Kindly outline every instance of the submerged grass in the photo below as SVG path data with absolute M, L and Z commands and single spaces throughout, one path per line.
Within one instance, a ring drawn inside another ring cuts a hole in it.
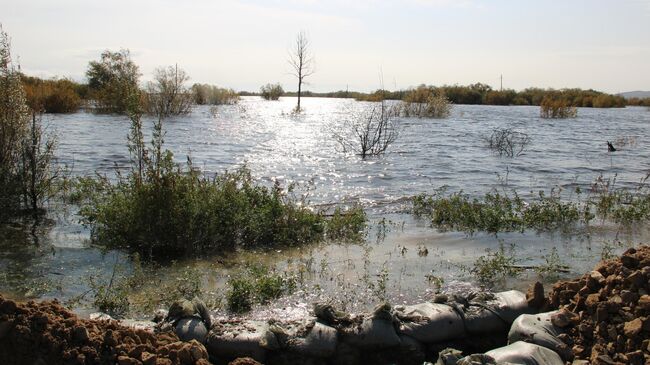
M 266 304 L 272 300 L 276 299 L 285 294 L 293 292 L 296 287 L 296 278 L 285 271 L 284 273 L 277 272 L 264 265 L 250 265 L 245 270 L 230 277 L 227 282 L 228 290 L 226 296 L 227 307 L 231 312 L 240 313 L 246 312 L 250 310 L 254 304 Z
M 582 199 L 580 188 L 575 190 L 577 199 L 562 199 L 561 190 L 552 189 L 549 195 L 540 190 L 535 198 L 525 201 L 515 192 L 510 195 L 506 192 L 492 191 L 479 198 L 473 198 L 462 192 L 447 194 L 440 192 L 432 195 L 422 194 L 413 198 L 413 215 L 430 219 L 433 226 L 442 230 L 463 231 L 472 234 L 476 232 L 485 232 L 492 233 L 518 231 L 533 229 L 538 231 L 567 230 L 581 225 L 586 227 L 595 217 L 625 226 L 630 226 L 650 219 L 650 195 L 645 190 L 646 177 L 635 191 L 614 188 L 615 178 L 605 180 L 601 176 L 595 181 L 589 196 Z
M 416 196 L 413 200 L 413 213 L 417 216 L 425 216 L 431 219 L 432 224 L 436 227 L 443 230 L 456 230 L 471 233 L 482 231 L 493 233 L 515 231 L 521 231 L 531 228 L 539 230 L 547 230 L 566 227 L 579 222 L 587 222 L 593 217 L 588 210 L 582 210 L 578 203 L 560 201 L 559 196 L 554 194 L 547 196 L 541 191 L 537 199 L 526 202 L 516 194 L 512 198 L 505 193 L 493 192 L 485 194 L 482 199 L 472 198 L 461 192 L 447 196 L 437 195 L 432 196 L 424 195 Z

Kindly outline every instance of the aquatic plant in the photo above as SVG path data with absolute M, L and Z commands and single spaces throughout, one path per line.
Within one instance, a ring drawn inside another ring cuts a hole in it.
M 388 105 L 383 101 L 370 104 L 362 113 L 350 116 L 339 125 L 332 128 L 332 134 L 334 138 L 342 148 L 344 153 L 350 151 L 358 155 L 363 159 L 370 156 L 378 156 L 384 154 L 391 144 L 395 142 L 399 134 L 394 119 L 396 115 L 396 109 Z
M 577 108 L 571 105 L 571 103 L 565 100 L 548 97 L 544 97 L 540 104 L 540 116 L 543 118 L 573 118 L 577 117 Z
M 587 224 L 593 217 L 590 213 L 588 205 L 561 201 L 558 193 L 553 193 L 547 196 L 541 190 L 537 199 L 526 202 L 516 194 L 512 197 L 502 193 L 496 192 L 486 193 L 481 199 L 477 198 L 472 199 L 467 195 L 461 192 L 446 196 L 439 194 L 432 196 L 423 194 L 413 198 L 413 213 L 417 216 L 427 216 L 431 221 L 433 226 L 443 230 L 457 230 L 471 233 L 482 231 L 493 233 L 513 231 L 522 231 L 526 229 L 546 230 L 557 229 L 564 229 L 579 223 Z
M 44 113 L 69 113 L 76 112 L 80 107 L 82 102 L 81 97 L 78 91 L 82 86 L 74 81 L 67 79 L 58 79 L 44 80 L 36 77 L 24 76 L 20 77 L 26 94 L 27 103 L 32 110 L 41 111 Z
M 123 114 L 128 111 L 131 96 L 135 93 L 139 93 L 139 88 L 138 84 L 140 75 L 138 66 L 131 59 L 129 50 L 122 49 L 122 50 L 115 52 L 107 50 L 103 52 L 99 61 L 90 61 L 86 73 L 88 79 L 89 97 L 94 101 L 95 111 L 103 113 L 116 113 Z
M 199 105 L 228 105 L 237 104 L 241 97 L 232 89 L 218 87 L 214 85 L 202 84 L 195 83 L 191 88 L 194 95 L 194 102 Z
M 470 270 L 470 272 L 480 284 L 489 287 L 493 286 L 509 277 L 515 277 L 519 274 L 520 270 L 516 265 L 517 261 L 515 254 L 514 244 L 506 251 L 505 245 L 501 242 L 498 250 L 494 251 L 488 250 L 486 255 L 478 257 Z
M 0 25 L 0 207 L 0 222 L 25 213 L 30 213 L 35 215 L 40 212 L 45 201 L 53 194 L 54 182 L 57 177 L 57 172 L 52 165 L 56 140 L 55 136 L 46 134 L 40 116 L 41 109 L 33 109 L 28 106 L 25 91 L 22 84 L 18 66 L 12 60 L 9 38 Z
M 510 128 L 495 128 L 489 136 L 484 136 L 483 139 L 488 149 L 492 150 L 500 156 L 515 157 L 519 156 L 531 142 L 531 138 L 525 133 L 514 130 Z
M 250 310 L 254 303 L 265 304 L 272 300 L 277 298 L 286 293 L 290 293 L 295 289 L 296 279 L 286 273 L 280 273 L 275 271 L 264 265 L 249 265 L 245 270 L 230 277 L 227 282 L 228 290 L 226 296 L 227 306 L 230 311 L 240 313 Z
M 286 191 L 278 182 L 271 187 L 256 184 L 247 167 L 208 177 L 195 168 L 189 156 L 185 165 L 175 164 L 172 151 L 164 149 L 163 117 L 155 118 L 151 146 L 145 146 L 140 115 L 138 93 L 132 93 L 130 97 L 129 113 L 132 123 L 127 142 L 131 158 L 130 171 L 125 175 L 118 172 L 115 183 L 105 176 L 87 177 L 78 180 L 78 191 L 70 196 L 81 206 L 80 214 L 85 225 L 91 228 L 91 237 L 93 241 L 109 248 L 121 248 L 142 254 L 144 258 L 156 258 L 175 257 L 179 255 L 197 256 L 209 253 L 233 250 L 238 247 L 276 246 L 299 245 L 322 240 L 328 235 L 337 239 L 350 235 L 358 235 L 366 216 L 358 209 L 344 215 L 338 210 L 331 219 L 322 212 L 315 212 L 307 207 L 304 200 L 291 194 L 293 186 L 288 187 Z
M 452 105 L 441 90 L 435 91 L 421 84 L 417 89 L 413 89 L 405 95 L 401 104 L 399 104 L 397 114 L 407 117 L 430 118 L 445 118 L 449 116 L 451 111 Z
M 189 77 L 184 70 L 180 69 L 176 66 L 163 67 L 157 68 L 154 72 L 154 77 L 153 81 L 148 83 L 143 99 L 143 108 L 146 113 L 163 118 L 174 115 L 184 115 L 190 112 L 194 97 L 191 91 L 185 84 L 189 81 Z

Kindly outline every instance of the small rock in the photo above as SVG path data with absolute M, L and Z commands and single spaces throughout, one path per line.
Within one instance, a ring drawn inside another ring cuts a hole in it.
M 641 350 L 637 350 L 637 351 L 626 353 L 625 355 L 627 358 L 630 365 L 643 365 L 644 363 L 644 356 L 642 351 Z
M 622 256 L 621 257 L 621 263 L 626 267 L 630 269 L 635 269 L 637 268 L 639 264 L 639 260 L 635 257 L 631 255 L 624 255 Z
M 138 360 L 131 358 L 127 356 L 118 356 L 117 361 L 118 364 L 121 365 L 138 365 L 140 362 Z
M 72 333 L 73 341 L 74 341 L 78 343 L 84 343 L 88 341 L 89 337 L 89 335 L 87 329 L 83 326 L 75 326 Z
M 637 318 L 633 320 L 625 323 L 624 328 L 624 334 L 629 338 L 633 338 L 639 334 L 641 332 L 643 324 L 642 320 L 639 318 Z
M 596 306 L 599 301 L 600 303 L 600 298 L 599 294 L 591 294 L 586 297 L 585 305 L 588 307 L 592 307 Z
M 638 297 L 639 296 L 634 293 L 628 290 L 622 290 L 620 294 L 621 299 L 624 304 L 629 304 L 637 300 Z
M 640 297 L 637 304 L 637 307 L 641 309 L 646 311 L 650 311 L 650 295 L 644 295 Z

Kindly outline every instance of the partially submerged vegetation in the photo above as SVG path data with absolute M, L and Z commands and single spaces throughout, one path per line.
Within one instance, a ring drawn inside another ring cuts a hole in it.
M 413 214 L 430 219 L 433 226 L 443 230 L 453 230 L 471 233 L 482 231 L 492 233 L 531 230 L 545 231 L 559 229 L 566 230 L 579 225 L 588 225 L 595 217 L 626 226 L 650 219 L 650 196 L 645 189 L 646 176 L 636 191 L 614 188 L 615 179 L 604 179 L 600 176 L 591 188 L 591 195 L 581 199 L 581 190 L 576 188 L 577 199 L 565 201 L 561 199 L 560 191 L 552 189 L 550 194 L 539 191 L 536 198 L 526 201 L 514 192 L 513 196 L 495 191 L 487 193 L 482 198 L 473 198 L 461 192 L 446 195 L 442 193 L 431 195 L 422 194 L 413 198 Z
M 397 114 L 407 117 L 430 118 L 445 118 L 449 116 L 452 106 L 442 90 L 438 90 L 434 91 L 430 88 L 421 86 L 416 89 L 411 90 L 405 95 L 401 104 L 399 105 Z
M 543 118 L 563 119 L 568 118 L 573 118 L 577 117 L 577 108 L 571 105 L 568 101 L 551 97 L 545 97 L 540 104 L 540 116 Z
M 378 156 L 384 154 L 392 143 L 397 139 L 399 133 L 394 119 L 398 111 L 395 107 L 388 105 L 383 101 L 370 104 L 360 113 L 347 118 L 341 122 L 341 125 L 334 127 L 332 133 L 335 139 L 342 149 L 344 153 L 351 152 L 359 156 L 363 159 L 372 156 Z
M 297 245 L 319 241 L 328 235 L 331 221 L 332 235 L 340 238 L 355 236 L 365 229 L 365 218 L 361 208 L 355 208 L 345 213 L 337 212 L 332 220 L 323 213 L 312 211 L 303 199 L 293 196 L 293 186 L 289 186 L 286 191 L 278 183 L 269 188 L 256 183 L 246 167 L 214 176 L 206 176 L 196 169 L 189 157 L 185 165 L 174 163 L 172 151 L 164 149 L 163 113 L 154 123 L 152 144 L 148 148 L 144 142 L 138 100 L 136 94 L 130 96 L 132 102 L 130 115 L 132 124 L 128 145 L 131 156 L 130 172 L 125 175 L 118 173 L 115 182 L 105 176 L 82 178 L 78 180 L 78 191 L 75 197 L 80 204 L 84 224 L 90 227 L 92 240 L 110 248 L 122 248 L 142 254 L 146 258 L 162 258 L 180 255 L 197 256 L 211 252 L 228 251 L 241 247 Z
M 28 106 L 26 94 L 22 84 L 19 69 L 12 59 L 8 35 L 0 28 L 0 207 L 0 222 L 28 213 L 36 216 L 41 212 L 43 205 L 54 192 L 56 172 L 52 167 L 56 140 L 55 136 L 47 136 L 42 125 L 40 115 L 44 100 L 33 99 L 33 107 Z
M 194 102 L 198 105 L 228 105 L 237 104 L 241 97 L 232 89 L 219 87 L 214 85 L 202 84 L 197 84 L 192 85 L 192 89 L 194 96 Z
M 528 134 L 514 130 L 510 128 L 495 128 L 489 136 L 484 136 L 483 139 L 487 148 L 500 156 L 512 157 L 516 157 L 522 154 L 531 141 L 531 139 Z

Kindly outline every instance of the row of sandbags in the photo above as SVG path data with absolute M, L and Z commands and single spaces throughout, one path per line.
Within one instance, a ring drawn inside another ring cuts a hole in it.
M 520 315 L 513 323 L 508 334 L 509 345 L 489 351 L 484 354 L 476 354 L 462 357 L 460 352 L 448 349 L 440 353 L 436 365 L 468 365 L 472 364 L 496 365 L 509 364 L 532 365 L 563 365 L 572 358 L 571 350 L 567 346 L 558 336 L 564 331 L 554 324 L 553 317 L 558 315 L 557 311 L 544 313 Z
M 373 355 L 387 350 L 398 359 L 391 360 L 400 363 L 423 363 L 426 354 L 438 344 L 456 340 L 481 337 L 504 337 L 514 320 L 521 315 L 536 311 L 529 307 L 524 293 L 515 290 L 493 294 L 472 295 L 408 306 L 399 306 L 392 308 L 388 305 L 379 306 L 372 314 L 359 316 L 333 315 L 322 315 L 323 311 L 316 311 L 317 317 L 286 323 L 279 321 L 250 321 L 216 322 L 204 340 L 209 353 L 215 360 L 227 360 L 239 357 L 250 357 L 260 362 L 277 363 L 288 363 L 297 359 L 316 359 L 332 363 L 358 363 Z M 176 330 L 182 337 L 192 331 L 186 330 L 192 326 L 191 321 L 184 321 L 184 326 Z

